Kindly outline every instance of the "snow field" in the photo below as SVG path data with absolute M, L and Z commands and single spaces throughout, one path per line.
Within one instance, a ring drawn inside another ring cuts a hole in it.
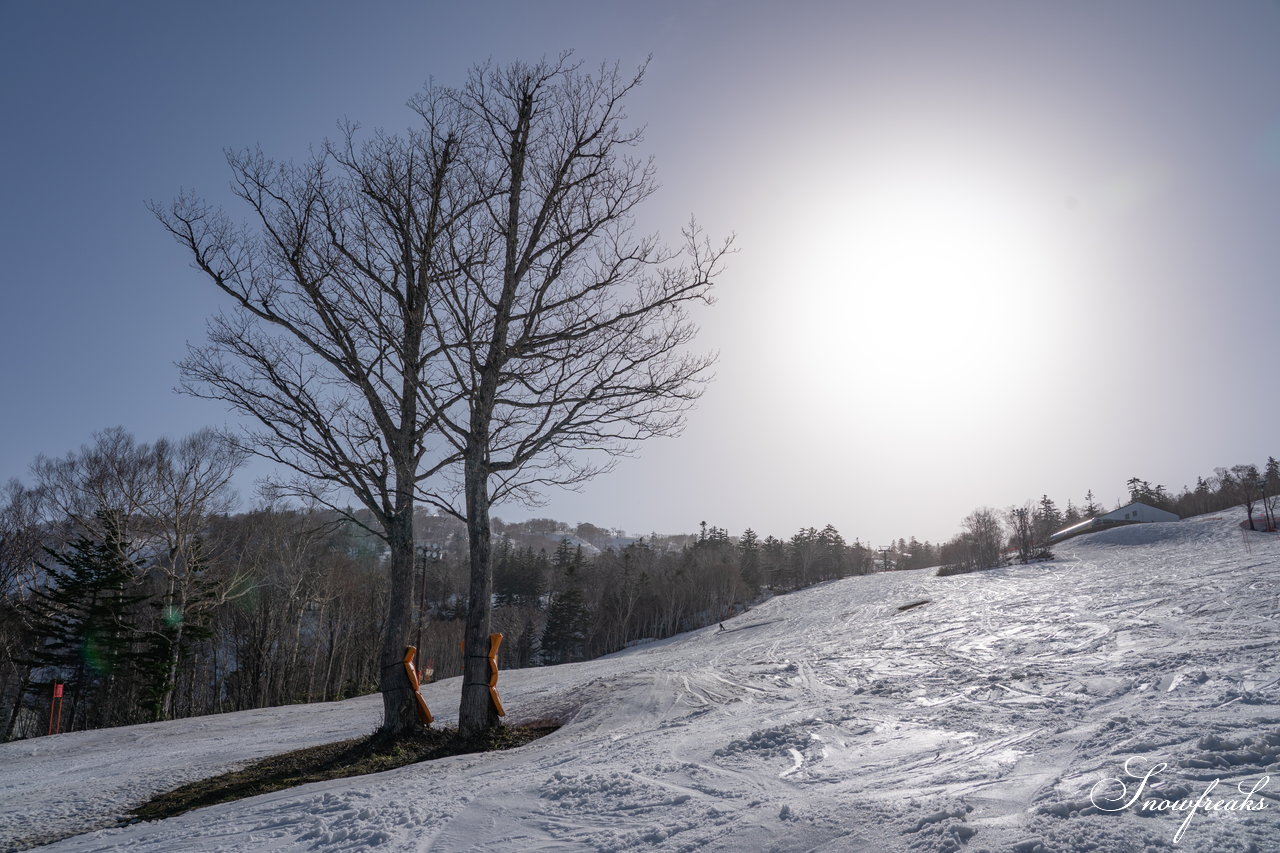
M 724 624 L 580 664 L 502 673 L 499 688 L 513 720 L 562 719 L 563 729 L 515 751 L 456 757 L 371 776 L 316 784 L 206 809 L 156 823 L 114 827 L 117 816 L 150 794 L 273 752 L 365 734 L 377 724 L 377 697 L 52 737 L 0 745 L 0 841 L 17 849 L 80 832 L 46 846 L 51 851 L 129 850 L 714 851 L 1020 851 L 1024 853 L 1280 850 L 1280 779 L 1252 796 L 1266 807 L 1250 811 L 1197 811 L 1175 843 L 1185 812 L 1099 809 L 1090 794 L 1105 780 L 1164 763 L 1148 794 L 1165 800 L 1194 799 L 1216 781 L 1216 797 L 1244 798 L 1236 789 L 1280 770 L 1280 666 L 1276 664 L 1280 547 L 1275 536 L 1243 537 L 1233 512 L 1213 517 L 1108 530 L 1061 543 L 1054 562 L 941 578 L 923 570 L 852 578 L 775 598 Z M 454 680 L 430 685 L 423 692 L 442 724 L 450 724 L 457 700 Z

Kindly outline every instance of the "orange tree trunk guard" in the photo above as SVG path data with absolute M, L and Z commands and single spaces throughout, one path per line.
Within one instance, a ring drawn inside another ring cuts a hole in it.
M 489 653 L 487 657 L 490 668 L 490 679 L 488 685 L 488 690 L 498 716 L 505 716 L 506 714 L 496 689 L 498 674 L 497 653 L 504 635 L 500 633 L 493 633 L 489 635 L 490 644 Z M 461 653 L 465 654 L 465 643 L 460 641 L 458 645 Z
M 502 633 L 494 633 L 489 636 L 490 644 L 488 660 L 490 665 L 489 693 L 499 716 L 505 716 L 505 712 L 496 689 L 498 675 L 497 652 L 503 638 Z
M 404 653 L 403 662 L 413 693 L 419 719 L 423 724 L 429 726 L 434 720 L 424 699 L 419 692 L 420 682 L 413 661 L 417 648 L 413 646 L 407 646 Z

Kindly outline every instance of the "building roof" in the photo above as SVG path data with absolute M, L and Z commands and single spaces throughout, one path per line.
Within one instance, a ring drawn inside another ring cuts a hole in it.
M 1049 537 L 1049 542 L 1056 542 L 1104 526 L 1127 523 L 1147 523 L 1157 520 L 1177 521 L 1181 519 L 1177 514 L 1140 502 L 1132 502 L 1114 510 L 1086 519 L 1057 531 Z M 1142 515 L 1155 516 L 1157 518 L 1141 518 L 1138 513 L 1133 511 L 1138 508 L 1147 511 Z M 1134 517 L 1125 518 L 1126 514 Z
M 1138 515 L 1143 514 L 1149 516 L 1154 516 L 1158 519 L 1172 521 L 1181 519 L 1177 514 L 1142 502 L 1134 501 L 1102 515 L 1098 517 L 1109 520 L 1126 517 L 1132 515 L 1134 520 L 1142 520 Z

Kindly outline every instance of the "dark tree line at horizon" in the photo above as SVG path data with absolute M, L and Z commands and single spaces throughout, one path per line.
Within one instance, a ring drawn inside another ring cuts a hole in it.
M 391 585 L 386 543 L 344 514 L 324 508 L 271 504 L 231 513 L 228 481 L 243 458 L 213 433 L 202 432 L 181 441 L 143 444 L 119 428 L 97 434 L 92 443 L 60 459 L 37 459 L 32 486 L 10 480 L 0 501 L 0 730 L 5 739 L 43 734 L 53 684 L 65 684 L 62 730 L 78 730 L 301 702 L 330 701 L 373 692 L 378 686 L 376 650 L 383 644 Z M 588 523 L 569 527 L 548 518 L 513 524 L 494 519 L 493 630 L 505 634 L 498 661 L 503 669 L 582 660 L 720 621 L 763 596 L 882 568 L 883 557 L 857 541 L 850 545 L 833 526 L 804 528 L 786 540 L 745 531 L 739 538 L 704 523 L 699 533 L 631 539 Z M 467 527 L 457 519 L 420 510 L 414 524 L 420 535 L 412 581 L 414 622 L 409 635 L 436 680 L 459 675 L 470 571 Z
M 43 734 L 53 682 L 67 685 L 62 729 L 83 729 L 295 703 L 343 699 L 377 690 L 376 655 L 385 635 L 390 579 L 386 545 L 348 517 L 324 508 L 270 504 L 232 513 L 228 481 L 243 458 L 207 430 L 175 442 L 140 443 L 122 429 L 112 429 L 61 459 L 37 459 L 31 487 L 10 480 L 0 497 L 0 730 L 5 738 Z M 505 634 L 498 661 L 503 669 L 579 661 L 721 621 L 764 597 L 851 575 L 943 565 L 970 570 L 1032 555 L 1018 546 L 1018 519 L 1027 520 L 1033 546 L 1059 527 L 1106 510 L 1090 496 L 1060 513 L 1048 495 L 1002 514 L 984 507 L 964 519 L 964 532 L 939 546 L 906 537 L 879 549 L 847 540 L 832 526 L 803 528 L 786 539 L 706 525 L 695 533 L 635 538 L 585 522 L 572 527 L 550 518 L 508 523 L 494 518 L 493 630 Z M 422 510 L 415 521 L 418 541 L 413 577 L 415 623 L 410 636 L 437 680 L 459 675 L 469 569 L 467 529 L 460 520 Z M 1132 477 L 1128 496 L 1186 516 L 1243 505 L 1262 523 L 1272 517 L 1280 489 L 1280 464 L 1270 458 L 1266 465 L 1223 468 L 1177 495 Z

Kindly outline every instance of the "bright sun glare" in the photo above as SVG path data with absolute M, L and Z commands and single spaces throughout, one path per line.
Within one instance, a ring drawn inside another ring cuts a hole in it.
M 997 170 L 904 163 L 865 172 L 812 206 L 804 238 L 810 249 L 795 266 L 809 300 L 790 325 L 801 373 L 828 388 L 842 375 L 859 377 L 860 391 L 900 399 L 923 415 L 937 404 L 957 399 L 976 377 L 991 376 L 1001 383 L 1018 373 L 1008 356 L 1030 346 L 1035 330 L 1048 320 L 1059 254 L 1053 243 L 1054 200 L 1028 191 Z

